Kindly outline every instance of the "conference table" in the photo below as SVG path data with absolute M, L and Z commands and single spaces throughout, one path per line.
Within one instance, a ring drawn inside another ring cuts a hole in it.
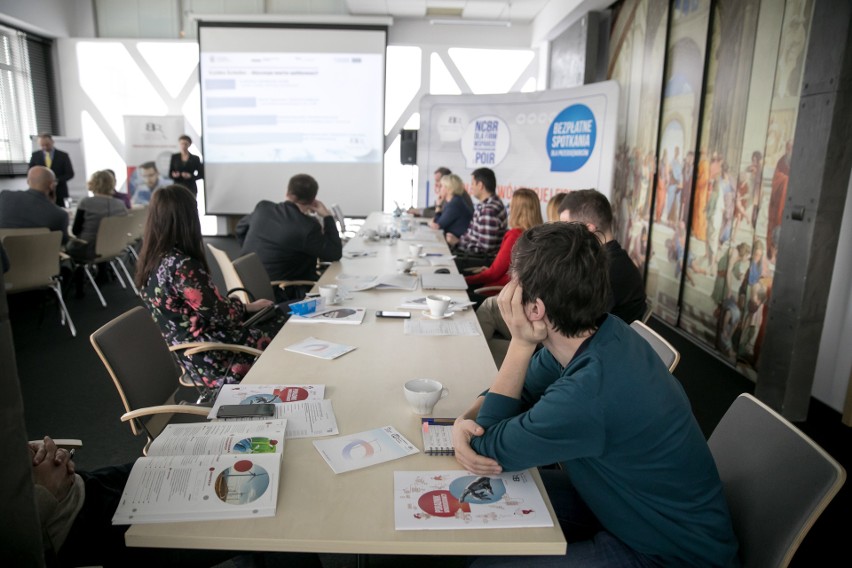
M 340 305 L 366 308 L 365 320 L 359 325 L 305 324 L 287 322 L 245 377 L 243 384 L 325 384 L 325 397 L 331 400 L 341 436 L 391 425 L 421 450 L 418 454 L 345 473 L 335 474 L 312 444 L 313 439 L 288 439 L 283 455 L 277 512 L 273 518 L 135 525 L 125 534 L 128 546 L 234 550 L 382 554 L 451 555 L 546 555 L 566 553 L 566 542 L 557 522 L 550 528 L 429 530 L 399 531 L 394 528 L 393 471 L 461 470 L 451 456 L 433 456 L 422 453 L 421 420 L 410 409 L 403 394 L 403 384 L 411 378 L 432 378 L 441 381 L 450 391 L 436 406 L 432 416 L 455 417 L 468 408 L 478 394 L 489 386 L 497 370 L 483 336 L 415 336 L 403 334 L 404 319 L 376 319 L 376 309 L 395 310 L 402 299 L 427 294 L 418 287 L 415 291 L 377 290 L 353 292 Z M 333 263 L 322 276 L 320 283 L 344 283 L 347 276 L 388 274 L 396 271 L 396 259 L 408 257 L 410 243 L 424 244 L 424 252 L 449 253 L 441 235 L 416 223 L 402 238 L 371 240 L 364 236 L 372 229 L 399 227 L 401 219 L 376 212 L 368 217 L 360 233 L 346 244 L 342 261 Z M 354 351 L 330 361 L 285 351 L 286 347 L 310 336 L 357 347 Z M 472 309 L 456 312 L 452 317 L 476 323 L 475 313 Z M 536 470 L 532 473 L 543 494 L 552 519 L 553 512 Z M 423 272 L 438 269 L 421 260 L 413 270 Z M 458 300 L 468 300 L 464 291 L 442 292 Z M 370 256 L 346 258 L 356 252 L 368 252 Z M 412 318 L 425 317 L 420 311 L 411 310 Z

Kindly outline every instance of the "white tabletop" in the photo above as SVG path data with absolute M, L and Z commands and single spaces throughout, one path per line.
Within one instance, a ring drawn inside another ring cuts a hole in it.
M 564 554 L 567 545 L 557 522 L 552 528 L 399 531 L 394 530 L 393 493 L 393 471 L 461 469 L 452 457 L 419 454 L 343 474 L 335 474 L 313 446 L 311 438 L 287 440 L 282 465 L 276 517 L 250 520 L 135 525 L 125 534 L 129 546 L 352 553 L 450 555 L 512 554 L 525 555 Z M 362 325 L 301 324 L 287 323 L 243 381 L 248 384 L 282 384 L 309 383 L 326 385 L 325 397 L 331 399 L 341 434 L 351 434 L 391 424 L 421 450 L 420 418 L 411 412 L 403 396 L 402 383 L 412 378 L 426 377 L 441 380 L 450 392 L 434 409 L 434 416 L 456 417 L 489 385 L 497 371 L 483 336 L 406 337 L 403 332 L 404 319 L 376 319 L 375 309 L 395 309 L 403 298 L 424 294 L 419 288 L 415 291 L 390 290 L 355 292 L 340 305 L 368 308 Z M 408 256 L 409 241 L 401 239 L 389 246 L 387 238 L 376 242 L 354 237 L 344 250 L 376 251 L 376 256 L 342 260 L 328 268 L 320 282 L 333 283 L 339 274 L 376 275 L 395 271 L 395 259 Z M 285 347 L 309 336 L 358 347 L 332 362 L 285 351 Z M 438 233 L 421 242 L 425 251 L 448 252 Z M 361 231 L 394 222 L 393 217 L 372 214 Z M 454 314 L 453 318 L 477 321 L 471 309 Z M 447 293 L 455 299 L 466 300 L 466 293 L 462 291 Z M 435 270 L 418 265 L 415 270 Z M 411 317 L 423 317 L 414 310 Z

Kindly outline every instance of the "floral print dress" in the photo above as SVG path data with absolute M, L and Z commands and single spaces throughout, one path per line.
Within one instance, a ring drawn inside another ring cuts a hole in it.
M 271 342 L 271 334 L 257 327 L 245 328 L 240 325 L 246 313 L 245 305 L 238 300 L 222 297 L 203 264 L 177 249 L 173 250 L 163 257 L 157 269 L 151 274 L 145 287 L 141 292 L 142 300 L 153 316 L 168 344 L 173 345 L 186 342 L 213 342 L 244 345 L 262 350 Z M 181 356 L 183 366 L 195 382 L 215 389 L 225 383 L 238 383 L 248 371 L 255 359 L 251 355 L 226 351 L 208 351 L 188 357 Z M 281 326 L 269 326 L 272 334 Z M 283 324 L 283 318 L 278 323 Z

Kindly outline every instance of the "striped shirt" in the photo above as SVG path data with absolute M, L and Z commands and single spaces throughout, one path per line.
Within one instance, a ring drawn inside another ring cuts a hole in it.
M 507 211 L 502 201 L 495 193 L 476 206 L 472 220 L 467 230 L 461 237 L 457 248 L 465 253 L 492 254 L 498 251 L 507 228 Z

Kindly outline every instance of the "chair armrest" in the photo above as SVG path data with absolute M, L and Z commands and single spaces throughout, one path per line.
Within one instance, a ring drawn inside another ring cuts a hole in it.
M 310 286 L 312 287 L 318 283 L 316 281 L 304 280 L 279 280 L 277 281 L 272 281 L 270 285 L 279 287 L 283 289 L 289 286 Z
M 230 351 L 248 354 L 258 357 L 262 354 L 261 350 L 243 345 L 239 345 L 222 343 L 205 343 L 199 346 L 190 348 L 185 351 L 185 355 L 190 356 L 200 353 L 210 351 Z
M 81 447 L 84 445 L 80 439 L 64 439 L 52 438 L 57 447 L 68 449 Z M 32 444 L 39 444 L 43 442 L 43 438 L 38 440 L 30 440 L 29 443 Z
M 163 405 L 143 408 L 134 410 L 126 413 L 121 416 L 121 421 L 124 422 L 151 415 L 162 414 L 188 414 L 202 416 L 207 416 L 210 411 L 210 407 L 187 405 L 182 405 L 176 404 L 174 405 Z
M 486 286 L 484 287 L 478 288 L 474 290 L 474 293 L 484 295 L 494 292 L 498 292 L 502 290 L 504 286 Z

